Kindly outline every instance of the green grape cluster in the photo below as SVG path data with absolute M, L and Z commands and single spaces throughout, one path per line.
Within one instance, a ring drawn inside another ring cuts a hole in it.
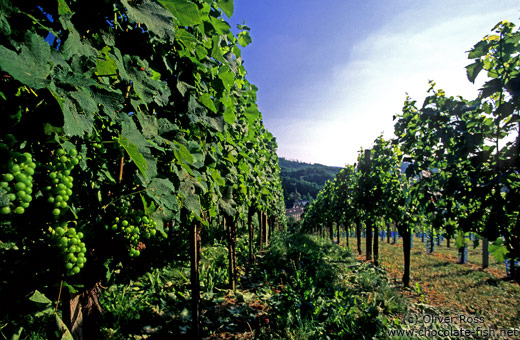
M 32 158 L 31 154 L 27 152 L 23 153 L 9 150 L 9 158 L 7 164 L 7 172 L 3 174 L 0 183 L 0 187 L 7 193 L 8 201 L 6 204 L 0 207 L 0 213 L 3 215 L 8 215 L 12 213 L 19 214 L 23 214 L 28 207 L 33 198 L 32 194 L 33 190 L 33 175 L 35 171 L 36 165 Z M 8 146 L 1 142 L 0 149 L 6 150 Z
M 148 239 L 156 235 L 157 229 L 156 231 L 157 224 L 153 219 L 145 215 L 141 211 L 131 216 L 123 218 L 116 217 L 113 224 L 111 226 L 107 225 L 105 227 L 108 231 L 108 228 L 128 241 L 127 247 L 130 257 L 140 256 L 140 251 L 144 249 L 146 245 L 141 241 L 144 239 Z
M 55 216 L 59 216 L 64 208 L 68 207 L 68 201 L 72 193 L 73 181 L 73 177 L 70 175 L 75 165 L 79 163 L 80 158 L 78 155 L 76 150 L 72 149 L 67 153 L 64 149 L 61 148 L 56 150 L 55 155 L 51 162 L 47 164 L 47 174 L 51 184 L 47 186 L 44 189 L 47 194 L 47 200 L 54 208 L 51 213 Z
M 57 247 L 59 248 L 65 264 L 65 269 L 69 276 L 77 274 L 80 272 L 86 262 L 86 246 L 82 239 L 84 236 L 82 232 L 77 232 L 74 227 L 69 227 L 69 222 L 63 222 L 54 229 L 49 226 L 49 230 L 52 239 Z

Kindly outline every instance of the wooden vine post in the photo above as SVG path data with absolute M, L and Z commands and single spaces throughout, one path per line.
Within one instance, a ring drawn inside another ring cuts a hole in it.
M 262 210 L 258 212 L 259 224 L 259 250 L 262 251 L 263 251 L 263 247 L 264 231 L 264 222 Z
M 409 229 L 401 225 L 397 225 L 397 228 L 403 239 L 403 246 L 404 264 L 404 268 L 402 281 L 405 288 L 409 287 L 410 281 L 410 264 L 411 258 L 410 260 L 411 248 L 411 233 Z
M 374 231 L 373 246 L 373 250 L 374 262 L 375 266 L 378 266 L 379 264 L 378 260 L 379 258 L 379 246 L 378 248 L 379 237 L 378 233 L 379 231 L 378 224 L 376 223 L 373 225 L 375 226 Z
M 483 269 L 488 268 L 489 264 L 489 251 L 488 246 L 489 248 L 489 243 L 488 238 L 483 238 L 482 243 L 482 267 Z
M 199 266 L 199 254 L 200 226 L 200 222 L 193 222 L 189 229 L 190 249 L 190 273 L 192 293 L 191 309 L 192 315 L 192 323 L 191 325 L 192 335 L 194 339 L 201 339 L 200 318 L 200 289 Z
M 372 260 L 372 236 L 373 230 L 371 222 L 367 222 L 365 223 L 366 231 L 366 260 L 368 261 Z M 362 169 L 362 170 L 365 176 L 367 172 L 370 168 L 370 154 L 371 150 L 367 149 L 366 151 L 365 149 L 365 165 Z M 377 236 L 376 234 L 376 238 L 377 240 Z
M 268 221 L 268 214 L 266 211 L 263 215 L 264 219 L 264 225 L 263 223 L 264 229 L 264 245 L 267 247 L 269 244 L 269 235 L 270 237 L 268 230 L 269 232 Z
M 247 221 L 249 237 L 249 261 L 251 265 L 254 261 L 253 242 L 254 244 L 254 231 L 252 223 L 252 219 L 254 214 L 254 209 L 250 206 L 248 213 L 248 217 Z
M 237 276 L 236 250 L 236 235 L 238 219 L 234 220 L 231 216 L 226 216 L 225 221 L 227 221 L 228 245 L 229 274 L 229 284 L 230 288 L 234 291 L 236 290 Z
M 346 244 L 347 248 L 350 248 L 349 242 L 350 230 L 350 224 L 348 223 L 346 224 L 345 225 L 346 240 Z
M 357 247 L 358 255 L 360 255 L 362 254 L 361 245 L 361 228 L 360 224 L 359 217 L 356 217 L 356 231 Z

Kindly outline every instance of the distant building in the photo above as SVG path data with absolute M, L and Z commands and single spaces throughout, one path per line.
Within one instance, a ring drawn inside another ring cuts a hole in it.
M 293 217 L 296 221 L 300 221 L 304 211 L 303 207 L 309 202 L 304 201 L 300 201 L 298 197 L 298 193 L 296 187 L 295 188 L 294 199 L 293 206 L 292 208 L 286 209 L 286 217 L 288 218 Z

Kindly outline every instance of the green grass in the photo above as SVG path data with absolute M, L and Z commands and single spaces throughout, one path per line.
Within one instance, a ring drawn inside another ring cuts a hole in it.
M 481 269 L 481 245 L 474 249 L 470 246 L 468 252 L 469 262 L 465 264 L 458 264 L 458 253 L 452 241 L 452 248 L 446 248 L 446 239 L 441 247 L 436 245 L 434 254 L 425 253 L 426 245 L 422 243 L 420 238 L 415 238 L 411 256 L 411 290 L 402 290 L 404 295 L 409 297 L 413 303 L 407 314 L 400 318 L 404 321 L 408 317 L 416 318 L 426 313 L 444 316 L 449 316 L 453 318 L 449 323 L 442 323 L 437 327 L 464 327 L 470 329 L 475 329 L 480 326 L 489 329 L 502 329 L 519 328 L 520 322 L 520 286 L 515 282 L 504 280 L 505 274 L 505 267 L 503 263 L 498 263 L 494 258 L 490 257 L 490 267 L 486 269 Z M 402 240 L 398 240 L 396 245 L 389 244 L 385 242 L 380 242 L 380 259 L 381 267 L 385 269 L 398 287 L 399 287 L 403 270 L 403 261 Z M 459 322 L 462 315 L 467 321 L 472 317 L 477 317 L 484 322 Z M 355 238 L 350 238 L 351 245 L 355 243 Z
M 386 337 L 386 331 L 390 324 L 392 317 L 405 310 L 403 299 L 389 284 L 388 279 L 383 271 L 369 264 L 357 261 L 348 250 L 328 241 L 309 236 L 295 234 L 274 242 L 260 264 L 259 269 L 265 273 L 272 272 L 267 277 L 270 285 L 283 286 L 268 302 L 271 309 L 271 313 L 275 318 L 268 328 L 263 328 L 259 338 L 296 339 L 381 339 Z
M 241 268 L 242 275 L 237 290 L 233 292 L 226 288 L 225 247 L 218 243 L 203 250 L 201 281 L 202 285 L 202 322 L 205 339 L 385 339 L 387 330 L 400 313 L 405 313 L 404 299 L 391 285 L 389 279 L 381 269 L 356 260 L 349 250 L 327 241 L 315 237 L 298 234 L 291 235 L 281 234 L 272 239 L 267 250 L 259 255 L 254 266 Z M 177 263 L 171 266 L 155 269 L 131 282 L 114 282 L 103 292 L 100 301 L 104 309 L 102 320 L 103 335 L 105 339 L 157 339 L 165 338 L 188 339 L 190 327 L 190 297 L 187 264 Z

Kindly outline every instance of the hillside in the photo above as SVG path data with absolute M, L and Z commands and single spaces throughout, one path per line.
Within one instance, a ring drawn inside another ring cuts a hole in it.
M 334 178 L 337 173 L 341 170 L 341 167 L 335 167 L 318 164 L 312 164 L 296 161 L 291 161 L 282 157 L 278 159 L 281 171 L 281 177 L 285 200 L 286 207 L 291 207 L 294 201 L 295 186 L 300 195 L 300 199 L 306 201 L 310 201 L 315 198 L 317 194 L 324 185 L 327 180 Z

